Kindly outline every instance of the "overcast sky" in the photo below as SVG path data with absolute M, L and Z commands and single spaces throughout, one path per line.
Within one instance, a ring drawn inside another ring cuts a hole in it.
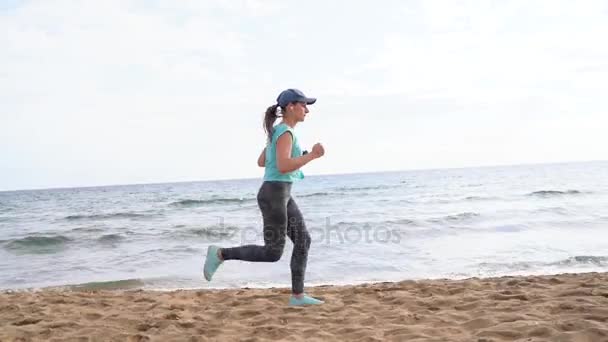
M 263 113 L 283 88 L 295 87 L 318 99 L 306 121 L 296 128 L 304 149 L 322 141 L 327 155 L 305 167 L 305 175 L 608 159 L 608 1 L 280 1 L 194 0 L 190 1 L 60 0 L 28 1 L 0 0 L 0 190 L 261 177 L 264 171 L 256 165 L 257 156 L 266 143 L 262 125 Z

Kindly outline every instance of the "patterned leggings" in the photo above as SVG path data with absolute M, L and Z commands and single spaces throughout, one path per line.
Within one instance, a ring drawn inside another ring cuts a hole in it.
M 265 181 L 260 188 L 257 197 L 258 204 L 263 216 L 264 230 L 264 245 L 247 245 L 230 248 L 221 248 L 221 254 L 225 260 L 239 260 L 255 262 L 276 262 L 281 258 L 284 248 L 286 235 L 290 238 L 294 245 L 290 262 L 293 294 L 303 293 L 304 279 L 311 239 L 310 235 L 307 230 L 301 213 L 296 203 L 291 196 L 291 182 Z

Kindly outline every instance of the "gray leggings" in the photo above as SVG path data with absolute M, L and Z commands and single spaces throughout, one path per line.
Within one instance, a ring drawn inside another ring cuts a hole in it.
M 294 244 L 290 264 L 291 268 L 292 288 L 293 293 L 298 294 L 303 293 L 305 273 L 309 248 L 311 243 L 311 237 L 307 230 L 301 213 L 296 203 L 291 196 L 291 182 L 265 181 L 260 188 L 257 197 L 258 204 L 262 213 L 264 228 L 264 245 L 247 245 L 230 248 L 221 248 L 221 254 L 225 260 L 239 260 L 255 262 L 276 262 L 281 258 L 284 248 L 286 234 Z

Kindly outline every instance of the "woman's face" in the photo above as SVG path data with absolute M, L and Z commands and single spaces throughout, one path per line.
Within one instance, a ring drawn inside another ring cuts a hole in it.
M 297 102 L 289 105 L 289 111 L 290 111 L 297 122 L 301 122 L 305 120 L 306 115 L 309 111 L 305 102 Z

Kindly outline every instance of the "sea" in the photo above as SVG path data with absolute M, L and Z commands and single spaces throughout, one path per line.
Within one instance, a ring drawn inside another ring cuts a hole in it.
M 355 284 L 388 281 L 529 275 L 608 271 L 608 162 L 569 163 L 311 176 L 293 184 L 292 196 L 302 212 L 312 239 L 305 279 L 306 286 Z M 163 290 L 184 289 L 289 287 L 292 244 L 287 240 L 282 259 L 274 263 L 224 262 L 210 283 L 201 274 L 208 245 L 227 247 L 263 243 L 263 221 L 255 198 L 262 179 L 244 179 L 160 184 L 145 184 L 0 192 L 0 290 L 32 290 L 44 288 L 135 289 Z

